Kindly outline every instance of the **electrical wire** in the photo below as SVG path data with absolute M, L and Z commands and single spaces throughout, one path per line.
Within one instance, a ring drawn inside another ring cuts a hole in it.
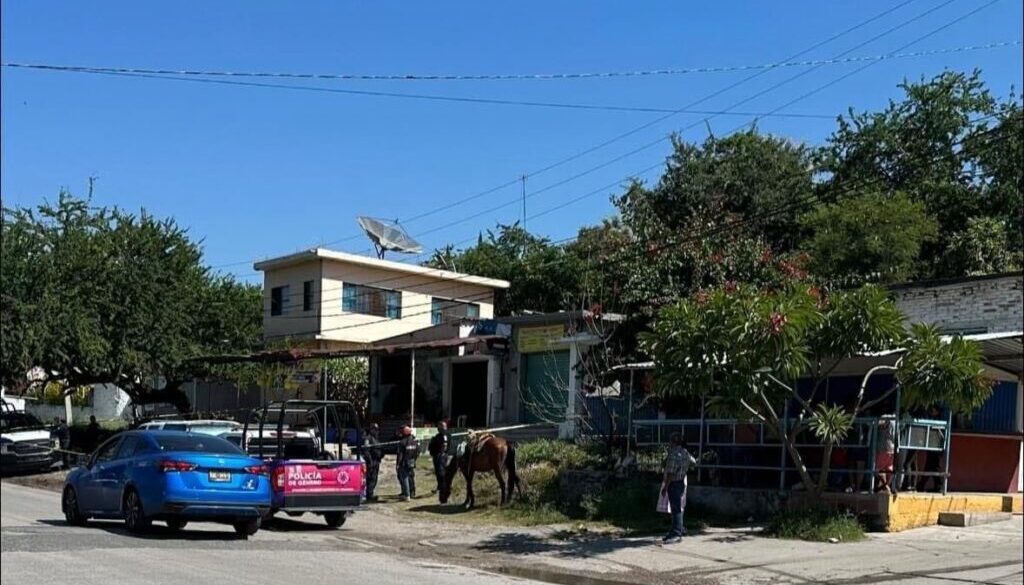
M 842 65 L 861 62 L 926 57 L 993 49 L 1019 45 L 1021 41 L 1005 41 L 978 45 L 972 45 L 896 54 L 885 54 L 835 59 L 788 61 L 773 63 L 721 66 L 599 72 L 508 74 L 355 74 L 227 71 L 221 70 L 171 69 L 111 67 L 19 62 L 2 63 L 3 67 L 40 70 L 97 73 L 111 73 L 177 76 L 332 80 L 363 81 L 475 81 L 498 80 L 547 80 L 606 79 L 628 77 L 644 77 L 739 72 L 755 70 L 822 65 Z
M 809 205 L 819 200 L 816 192 L 812 191 L 807 195 L 793 201 L 781 204 L 767 213 L 760 216 L 749 216 L 725 223 L 703 232 L 695 233 L 681 239 L 668 240 L 663 244 L 638 251 L 642 255 L 650 255 L 659 253 L 671 247 L 676 247 L 702 239 L 719 235 L 725 232 L 748 227 L 773 216 Z M 267 337 L 269 338 L 292 337 L 315 333 L 350 329 L 376 324 L 376 321 L 369 323 L 356 323 L 343 326 L 297 332 Z M 856 183 L 849 184 L 837 192 L 830 193 L 835 200 L 874 183 L 872 179 L 866 179 Z M 621 256 L 598 265 L 613 265 L 634 258 L 631 256 Z M 557 265 L 567 261 L 565 256 L 538 265 L 534 268 Z M 493 293 L 489 291 L 480 295 L 471 295 L 462 300 L 481 300 L 492 297 Z M 994 128 L 968 138 L 974 141 L 983 136 L 992 134 L 998 129 Z M 325 317 L 362 316 L 345 312 L 341 313 L 320 315 Z M 1006 135 L 985 141 L 989 145 L 1008 139 Z M 934 158 L 932 162 L 937 162 L 953 154 L 948 152 Z M 430 313 L 431 311 L 403 314 L 403 318 Z M 378 284 L 390 280 L 399 279 L 404 277 L 394 277 L 374 282 Z M 571 236 L 558 243 L 566 243 L 577 238 Z M 978 119 L 978 121 L 998 116 L 996 113 Z M 407 307 L 425 306 L 433 302 L 411 305 Z M 962 140 L 952 146 L 962 145 Z M 382 322 L 389 319 L 382 317 Z
M 756 72 L 709 94 L 676 110 L 633 129 L 530 172 L 526 176 L 533 177 L 548 172 L 644 130 L 686 110 L 694 108 L 707 101 L 749 82 L 774 69 L 764 69 Z M 827 38 L 785 58 L 781 62 L 794 61 L 815 50 L 885 17 L 917 1 L 918 0 L 905 0 L 869 18 L 840 31 Z M 448 210 L 520 183 L 521 177 L 516 178 L 476 193 L 410 217 L 404 218 L 403 222 L 410 223 Z M 927 15 L 949 4 L 955 0 L 947 1 L 872 39 L 874 40 Z M 355 240 L 361 238 L 361 234 L 356 234 L 321 244 L 327 246 Z M 840 58 L 861 47 L 862 44 L 832 58 Z M 223 267 L 245 264 L 249 261 L 217 265 Z M 707 121 L 702 119 L 698 124 Z

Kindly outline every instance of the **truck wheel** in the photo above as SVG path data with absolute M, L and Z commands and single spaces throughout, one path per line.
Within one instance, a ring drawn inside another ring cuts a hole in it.
M 233 525 L 236 533 L 244 538 L 248 538 L 250 536 L 255 534 L 259 530 L 261 523 L 258 517 L 257 519 L 253 519 L 236 522 Z
M 69 486 L 65 488 L 62 499 L 62 506 L 66 521 L 69 525 L 76 526 L 84 526 L 87 522 L 87 518 L 82 515 L 74 488 Z
M 327 525 L 332 528 L 339 528 L 344 524 L 347 519 L 347 513 L 343 512 L 328 512 L 323 515 Z

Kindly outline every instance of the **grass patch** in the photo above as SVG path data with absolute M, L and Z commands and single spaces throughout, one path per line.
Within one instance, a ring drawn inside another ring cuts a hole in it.
M 460 473 L 453 483 L 449 504 L 441 506 L 435 496 L 430 500 L 420 498 L 408 504 L 396 504 L 405 512 L 420 515 L 442 515 L 449 519 L 473 523 L 524 526 L 571 524 L 578 529 L 615 530 L 636 534 L 660 533 L 668 530 L 670 515 L 657 512 L 658 478 L 652 475 L 642 474 L 623 480 L 613 480 L 604 491 L 584 497 L 582 501 L 568 502 L 559 488 L 559 472 L 568 470 L 599 469 L 607 462 L 600 445 L 579 445 L 559 440 L 536 440 L 517 445 L 517 463 L 524 486 L 524 498 L 515 498 L 507 506 L 499 507 L 500 492 L 492 474 L 477 474 L 474 480 L 476 507 L 469 512 L 460 507 L 465 497 L 465 483 Z M 426 495 L 433 486 L 433 474 L 428 457 L 421 457 L 418 463 L 417 479 L 421 486 L 420 492 Z M 700 513 L 692 508 L 687 511 L 686 522 L 689 528 L 699 530 L 704 526 Z
M 865 538 L 864 526 L 856 516 L 847 512 L 837 512 L 829 510 L 805 510 L 789 510 L 778 513 L 770 519 L 764 530 L 764 534 L 771 537 L 789 539 L 796 539 L 819 542 L 825 542 L 836 539 L 842 542 L 855 542 Z

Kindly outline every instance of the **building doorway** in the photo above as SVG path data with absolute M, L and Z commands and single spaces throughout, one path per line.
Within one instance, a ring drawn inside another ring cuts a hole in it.
M 467 362 L 452 362 L 451 367 L 451 404 L 450 409 L 451 421 L 453 425 L 458 425 L 461 417 L 465 417 L 465 426 L 479 428 L 487 427 L 488 360 Z

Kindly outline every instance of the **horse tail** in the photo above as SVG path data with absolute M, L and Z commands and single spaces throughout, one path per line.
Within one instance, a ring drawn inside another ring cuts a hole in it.
M 508 492 L 511 496 L 513 490 L 518 491 L 520 498 L 523 494 L 523 486 L 522 481 L 517 472 L 516 455 L 516 446 L 514 441 L 507 441 L 507 450 L 505 464 L 506 469 L 508 473 Z

